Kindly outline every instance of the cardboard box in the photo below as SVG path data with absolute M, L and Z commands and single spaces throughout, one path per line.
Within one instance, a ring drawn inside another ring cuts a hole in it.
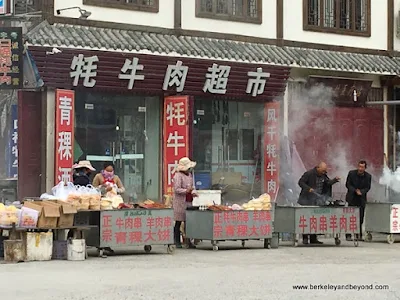
M 70 204 L 63 201 L 57 200 L 46 200 L 48 201 L 43 201 L 43 205 L 48 205 L 59 208 L 60 216 L 58 219 L 57 226 L 59 228 L 65 228 L 72 227 L 74 224 L 74 218 L 77 211 L 76 207 L 75 207 Z
M 43 201 L 26 201 L 25 203 L 24 201 L 24 206 L 35 210 L 39 212 L 39 218 L 37 224 L 37 228 L 56 228 L 57 226 L 58 219 L 60 216 L 60 212 L 58 207 L 51 206 L 47 205 L 43 205 Z

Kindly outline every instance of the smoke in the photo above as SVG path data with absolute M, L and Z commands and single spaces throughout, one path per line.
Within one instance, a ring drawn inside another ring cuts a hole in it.
M 388 201 L 398 203 L 400 202 L 400 167 L 397 167 L 396 171 L 391 171 L 386 165 L 383 170 L 382 176 L 380 177 L 379 182 L 382 185 L 388 188 L 389 188 L 390 194 Z M 386 198 L 381 198 L 384 199 Z
M 354 158 L 352 141 L 346 138 L 345 130 L 353 130 L 350 124 L 342 123 L 338 122 L 335 116 L 336 111 L 334 100 L 334 90 L 321 84 L 308 88 L 303 83 L 293 82 L 289 82 L 289 139 L 296 144 L 297 149 L 305 165 L 306 169 L 310 169 L 314 167 L 321 161 L 325 161 L 328 165 L 328 174 L 329 178 L 340 177 L 341 181 L 333 186 L 333 198 L 344 200 L 347 190 L 345 186 L 347 175 L 349 171 L 356 168 L 357 164 L 357 159 L 364 159 L 364 157 Z M 378 183 L 374 181 L 369 197 L 378 191 Z M 374 173 L 373 166 L 369 166 L 369 172 Z M 399 181 L 400 179 L 400 169 L 399 171 Z M 296 183 L 299 178 L 295 178 Z M 375 188 L 374 192 L 371 191 Z

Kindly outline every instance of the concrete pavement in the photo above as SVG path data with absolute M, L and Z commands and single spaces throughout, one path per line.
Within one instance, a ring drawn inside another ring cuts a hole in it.
M 343 241 L 340 247 L 335 247 L 332 239 L 323 241 L 330 245 L 294 248 L 287 243 L 281 244 L 279 249 L 262 249 L 262 242 L 250 242 L 242 250 L 239 243 L 221 243 L 219 252 L 212 252 L 209 242 L 204 242 L 198 249 L 190 250 L 178 249 L 174 255 L 167 255 L 165 247 L 154 247 L 152 254 L 144 254 L 142 249 L 126 252 L 119 256 L 104 258 L 91 257 L 85 262 L 51 261 L 14 264 L 0 264 L 0 277 L 1 299 L 30 300 L 34 299 L 47 300 L 77 300 L 172 299 L 280 299 L 284 300 L 319 299 L 376 299 L 400 300 L 400 242 L 388 246 L 381 237 L 382 242 L 362 243 L 357 249 L 352 243 Z M 293 285 L 306 285 L 309 289 L 311 285 L 324 285 L 331 290 L 294 290 Z M 385 290 L 379 289 L 356 291 L 357 285 L 366 285 L 381 288 L 389 287 Z M 353 290 L 340 290 L 334 291 L 335 285 L 348 285 L 352 285 Z

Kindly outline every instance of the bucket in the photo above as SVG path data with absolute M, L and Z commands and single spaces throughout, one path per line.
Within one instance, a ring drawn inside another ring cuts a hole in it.
M 67 254 L 67 260 L 72 261 L 81 261 L 85 260 L 86 254 L 86 244 L 84 239 L 70 239 L 69 241 L 68 239 Z
M 271 248 L 273 249 L 277 249 L 279 246 L 279 235 L 278 233 L 274 233 L 272 234 L 271 243 Z

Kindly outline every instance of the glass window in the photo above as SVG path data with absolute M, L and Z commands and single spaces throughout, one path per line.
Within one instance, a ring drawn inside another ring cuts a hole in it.
M 85 159 L 90 160 L 96 169 L 100 172 L 105 161 L 110 161 L 114 163 L 116 173 L 121 179 L 126 189 L 124 197 L 127 201 L 139 200 L 148 198 L 158 200 L 159 195 L 160 131 L 160 101 L 158 97 L 146 97 L 126 95 L 120 95 L 97 93 L 85 93 L 77 92 L 76 96 L 75 121 L 75 144 L 74 157 L 75 161 Z
M 118 0 L 83 0 L 83 4 L 85 5 L 105 7 L 109 8 L 134 10 L 158 13 L 159 9 L 159 0 L 126 0 L 122 1 Z
M 305 20 L 304 29 L 309 30 L 329 32 L 343 34 L 366 36 L 371 36 L 370 28 L 371 6 L 370 0 L 304 0 L 307 19 Z
M 194 109 L 193 140 L 193 158 L 197 163 L 195 170 L 195 178 L 196 184 L 203 180 L 206 184 L 200 185 L 204 190 L 219 183 L 237 186 L 237 194 L 229 197 L 233 201 L 249 200 L 251 192 L 257 197 L 261 192 L 261 163 L 262 155 L 259 156 L 263 130 L 263 119 L 264 103 L 232 102 L 199 98 L 195 100 Z
M 222 20 L 244 22 L 262 24 L 262 0 L 196 0 L 197 2 L 196 16 L 198 17 Z

